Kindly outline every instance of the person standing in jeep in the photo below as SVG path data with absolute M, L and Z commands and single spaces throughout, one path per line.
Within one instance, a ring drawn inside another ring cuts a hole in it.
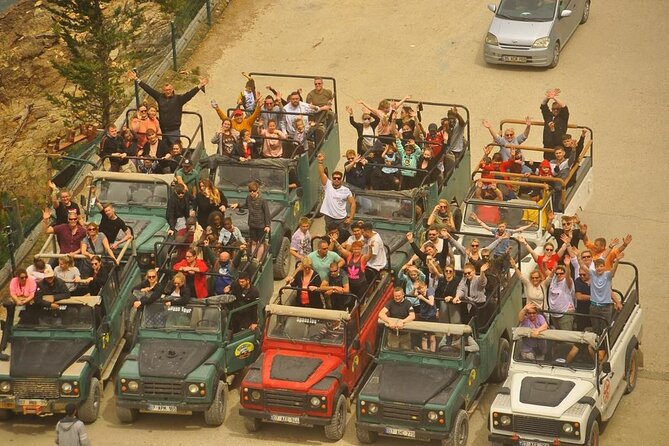
M 92 446 L 83 422 L 77 418 L 77 406 L 73 403 L 68 403 L 65 408 L 66 416 L 57 423 L 56 428 L 56 435 L 55 444 L 58 446 Z
M 161 94 L 139 79 L 135 71 L 131 71 L 127 73 L 130 80 L 137 81 L 140 87 L 146 91 L 148 95 L 152 97 L 158 103 L 160 116 L 160 123 L 161 133 L 164 139 L 167 139 L 169 144 L 173 144 L 179 140 L 183 109 L 183 106 L 195 96 L 201 89 L 203 92 L 208 82 L 208 78 L 202 78 L 197 86 L 183 94 L 175 94 L 174 87 L 170 84 L 164 84 Z

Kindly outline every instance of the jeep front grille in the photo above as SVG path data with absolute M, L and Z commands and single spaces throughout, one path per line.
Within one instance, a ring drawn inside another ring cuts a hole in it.
M 142 392 L 145 396 L 166 397 L 164 398 L 173 397 L 181 397 L 183 394 L 183 385 L 179 382 L 161 382 L 145 381 L 142 385 Z
M 381 407 L 382 416 L 387 419 L 400 421 L 413 422 L 417 423 L 421 421 L 421 408 L 406 405 L 389 405 L 383 404 Z
M 21 379 L 12 381 L 15 396 L 19 398 L 48 399 L 52 399 L 59 398 L 59 389 L 58 382 L 54 380 L 45 380 L 41 378 Z
M 281 391 L 265 391 L 265 401 L 268 406 L 278 407 L 297 408 L 301 408 L 305 406 L 306 396 L 289 392 Z
M 519 433 L 542 435 L 550 437 L 557 437 L 560 435 L 562 422 L 558 420 L 551 420 L 531 417 L 514 415 L 513 418 L 513 431 Z

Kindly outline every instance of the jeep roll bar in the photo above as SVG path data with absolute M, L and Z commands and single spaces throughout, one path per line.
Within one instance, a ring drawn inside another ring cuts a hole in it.
M 452 335 L 456 336 L 469 335 L 473 334 L 472 326 L 465 324 L 456 324 L 435 322 L 417 321 L 411 321 L 403 324 L 403 329 L 436 333 L 447 335 Z M 381 319 L 378 319 L 378 324 L 380 325 L 389 326 L 386 322 Z M 402 320 L 393 318 L 387 318 L 392 322 L 398 322 Z
M 345 311 L 326 309 L 321 309 L 305 307 L 300 307 L 278 304 L 269 304 L 265 306 L 265 311 L 269 314 L 312 318 L 336 321 L 348 321 L 351 319 L 351 315 Z M 279 290 L 279 294 L 286 288 L 293 290 L 302 290 L 301 288 L 283 287 Z

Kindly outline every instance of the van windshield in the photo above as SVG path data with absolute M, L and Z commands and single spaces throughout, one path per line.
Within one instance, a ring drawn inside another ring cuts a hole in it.
M 502 0 L 497 13 L 497 17 L 510 20 L 529 21 L 552 21 L 555 15 L 557 0 Z

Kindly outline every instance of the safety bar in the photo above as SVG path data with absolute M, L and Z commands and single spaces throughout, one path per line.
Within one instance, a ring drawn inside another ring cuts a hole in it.
M 330 76 L 312 75 L 300 75 L 292 74 L 274 73 L 254 72 L 250 72 L 249 75 L 251 77 L 267 77 L 301 79 L 308 79 L 312 80 L 316 78 L 320 78 L 325 81 L 326 80 L 332 82 L 332 90 L 334 98 L 335 115 L 339 114 L 338 113 L 337 104 L 337 82 L 335 78 Z

